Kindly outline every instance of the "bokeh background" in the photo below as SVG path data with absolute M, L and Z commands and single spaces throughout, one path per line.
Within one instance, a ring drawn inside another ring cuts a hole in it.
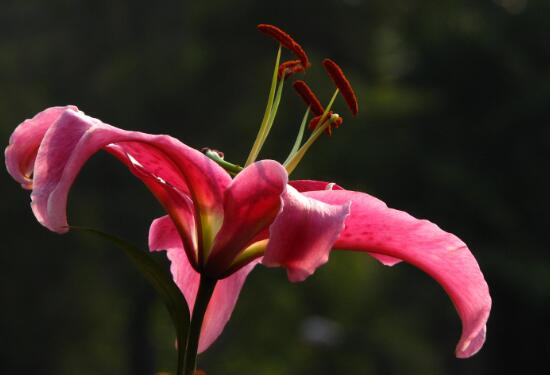
M 174 135 L 193 147 L 210 146 L 224 151 L 228 160 L 243 162 L 253 141 L 264 107 L 277 45 L 254 30 L 257 22 L 275 23 L 291 33 L 307 50 L 314 64 L 305 77 L 325 103 L 334 89 L 320 66 L 321 58 L 331 57 L 344 68 L 358 93 L 361 111 L 357 118 L 350 117 L 341 98 L 335 106 L 346 118 L 343 127 L 314 146 L 293 176 L 335 181 L 350 189 L 366 191 L 418 217 L 426 217 L 465 240 L 476 256 L 490 285 L 494 303 L 485 347 L 471 360 L 456 360 L 452 354 L 460 333 L 460 323 L 450 301 L 436 282 L 406 263 L 388 269 L 363 254 L 337 253 L 305 283 L 289 284 L 282 270 L 258 268 L 248 279 L 236 309 L 223 335 L 200 360 L 200 366 L 210 374 L 477 374 L 532 373 L 538 367 L 549 372 L 550 261 L 549 203 L 550 181 L 550 3 L 546 0 L 381 0 L 255 1 L 19 0 L 2 0 L 0 7 L 0 142 L 4 147 L 14 126 L 48 106 L 74 103 L 89 114 L 124 128 Z M 1 171 L 1 243 L 0 374 L 116 374 L 149 375 L 159 371 L 175 371 L 174 335 L 165 308 L 124 255 L 110 244 L 83 234 L 54 235 L 37 224 L 30 211 L 28 194 Z M 69 206 L 70 223 L 105 229 L 145 248 L 149 222 L 163 212 L 148 191 L 108 155 L 97 155 L 87 164 L 72 191 Z M 283 159 L 291 147 L 304 107 L 291 90 L 286 90 L 276 125 L 261 157 Z

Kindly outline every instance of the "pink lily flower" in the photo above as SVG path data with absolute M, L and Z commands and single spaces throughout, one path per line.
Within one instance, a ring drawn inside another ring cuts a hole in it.
M 31 189 L 32 210 L 38 221 L 53 232 L 63 233 L 68 230 L 66 208 L 68 192 L 83 165 L 92 155 L 101 150 L 111 153 L 145 184 L 166 210 L 167 215 L 153 221 L 149 235 L 150 250 L 166 250 L 171 263 L 172 275 L 192 310 L 201 275 L 218 280 L 204 317 L 199 344 L 199 352 L 206 350 L 221 333 L 231 315 L 246 277 L 257 264 L 285 267 L 291 281 L 302 281 L 328 260 L 333 248 L 366 252 L 384 264 L 391 265 L 404 261 L 418 267 L 439 282 L 451 299 L 462 322 L 462 333 L 456 349 L 457 357 L 470 357 L 483 346 L 491 302 L 488 287 L 477 263 L 467 246 L 458 238 L 426 220 L 419 220 L 404 212 L 389 208 L 381 201 L 367 194 L 343 189 L 336 185 L 318 181 L 288 181 L 287 170 L 276 161 L 266 160 L 252 163 L 233 178 L 223 168 L 200 152 L 167 135 L 153 135 L 119 129 L 88 116 L 73 106 L 49 108 L 19 125 L 11 137 L 5 153 L 7 170 L 24 188 Z

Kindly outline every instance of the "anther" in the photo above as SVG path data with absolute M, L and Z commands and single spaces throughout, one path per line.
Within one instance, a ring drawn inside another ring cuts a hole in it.
M 291 75 L 297 73 L 304 72 L 305 70 L 304 66 L 302 64 L 301 60 L 290 60 L 280 64 L 278 71 L 278 79 L 280 79 L 284 76 L 285 79 L 289 77 Z
M 323 115 L 324 109 L 319 100 L 310 88 L 305 82 L 301 80 L 296 80 L 293 84 L 294 89 L 298 94 L 310 108 L 313 113 L 317 116 Z
M 310 66 L 309 60 L 307 55 L 301 46 L 289 35 L 285 32 L 279 28 L 273 25 L 267 24 L 257 24 L 257 29 L 267 35 L 270 36 L 276 40 L 283 46 L 288 49 L 292 52 L 299 58 L 304 69 Z
M 312 131 L 316 129 L 319 124 L 319 122 L 321 118 L 322 114 L 320 115 L 318 115 L 312 118 L 308 125 L 308 128 Z M 330 111 L 329 114 L 330 116 Z
M 336 86 L 340 91 L 353 115 L 356 115 L 358 112 L 358 104 L 356 96 L 354 91 L 350 83 L 339 66 L 333 61 L 327 58 L 328 59 L 324 59 L 322 63 L 331 79 L 332 79 Z

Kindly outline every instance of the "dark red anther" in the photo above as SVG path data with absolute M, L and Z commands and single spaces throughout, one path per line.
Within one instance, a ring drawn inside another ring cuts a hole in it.
M 304 72 L 305 70 L 304 66 L 302 65 L 301 60 L 290 60 L 280 64 L 278 71 L 278 79 L 282 79 L 283 73 L 286 80 L 290 75 L 297 73 Z
M 309 123 L 308 128 L 312 131 L 316 129 L 319 124 L 319 121 L 321 117 L 321 115 L 316 115 L 318 116 L 313 117 Z
M 296 55 L 300 59 L 301 63 L 304 68 L 308 68 L 310 65 L 309 60 L 307 55 L 301 46 L 289 35 L 276 26 L 268 24 L 257 24 L 257 29 L 265 34 L 270 36 L 276 40 L 284 47 L 288 49 Z
M 294 88 L 299 95 L 310 108 L 314 115 L 319 116 L 324 112 L 324 109 L 320 102 L 316 96 L 305 82 L 301 80 L 298 80 L 293 83 Z M 311 122 L 310 124 L 310 130 L 311 128 Z
M 358 104 L 356 96 L 354 91 L 350 83 L 339 66 L 333 61 L 327 58 L 323 60 L 323 64 L 328 74 L 342 94 L 345 100 L 353 115 L 356 115 L 358 112 Z

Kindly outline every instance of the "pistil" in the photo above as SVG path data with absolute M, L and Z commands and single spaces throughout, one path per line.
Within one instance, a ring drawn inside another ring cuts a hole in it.
M 200 150 L 209 158 L 215 162 L 223 168 L 230 174 L 233 176 L 237 175 L 241 171 L 243 170 L 243 167 L 235 164 L 233 164 L 224 160 L 220 153 L 208 148 L 203 148 L 205 149 Z

